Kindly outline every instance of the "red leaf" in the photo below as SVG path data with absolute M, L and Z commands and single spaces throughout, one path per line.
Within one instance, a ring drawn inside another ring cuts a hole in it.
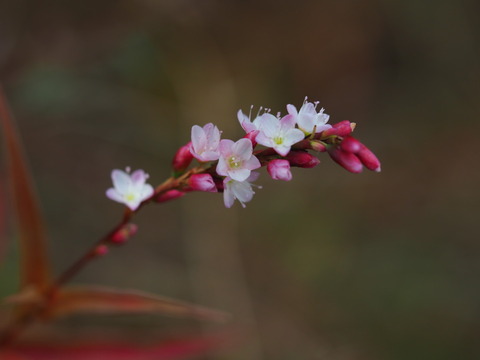
M 39 207 L 32 184 L 31 177 L 24 158 L 21 143 L 8 107 L 7 102 L 2 89 L 0 87 L 0 120 L 5 140 L 5 150 L 7 162 L 7 173 L 10 175 L 12 200 L 15 206 L 15 213 L 18 224 L 18 230 L 21 247 L 21 277 L 22 287 L 32 286 L 39 289 L 44 289 L 50 281 L 49 270 L 49 264 L 46 252 L 46 240 L 44 224 L 41 217 Z
M 104 287 L 86 286 L 77 286 L 61 289 L 55 294 L 49 307 L 50 311 L 48 315 L 53 316 L 60 316 L 75 313 L 155 313 L 171 316 L 183 317 L 222 322 L 229 319 L 229 315 L 223 312 L 168 298 L 133 290 L 122 290 Z
M 19 347 L 3 352 L 0 351 L 1 359 L 16 360 L 24 359 L 33 360 L 140 360 L 176 360 L 197 358 L 225 345 L 227 338 L 224 334 L 207 336 L 169 341 L 158 345 L 146 346 L 130 345 L 123 343 L 101 344 L 93 345 L 89 344 L 72 346 L 27 346 Z

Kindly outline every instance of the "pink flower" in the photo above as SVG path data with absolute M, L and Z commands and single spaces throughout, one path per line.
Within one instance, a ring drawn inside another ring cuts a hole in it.
M 224 180 L 224 203 L 227 208 L 231 208 L 233 205 L 236 199 L 241 203 L 242 207 L 246 208 L 245 207 L 245 203 L 251 201 L 255 192 L 253 191 L 251 182 L 255 181 L 260 174 L 256 172 L 252 172 L 250 176 L 244 181 L 237 181 L 227 176 Z
M 243 110 L 239 110 L 237 113 L 237 117 L 239 121 L 240 124 L 247 134 L 253 131 L 258 130 L 258 122 L 260 118 L 262 118 L 265 113 L 261 115 L 257 114 L 256 118 L 252 121 L 251 120 L 251 114 L 248 116 L 241 111 Z M 259 114 L 262 109 L 260 107 Z
M 277 180 L 290 181 L 292 178 L 292 174 L 290 170 L 290 164 L 288 160 L 282 159 L 276 159 L 270 161 L 267 166 L 267 170 L 270 175 L 272 179 Z
M 146 180 L 148 179 L 149 175 L 142 170 L 136 170 L 130 175 L 130 169 L 127 167 L 126 172 L 117 169 L 113 170 L 111 175 L 114 187 L 107 190 L 106 195 L 110 199 L 124 204 L 134 211 L 139 207 L 142 202 L 152 196 L 154 192 L 153 188 L 150 184 L 146 184 Z
M 294 116 L 290 115 L 285 116 L 281 120 L 270 114 L 265 114 L 259 119 L 258 124 L 260 131 L 256 138 L 256 142 L 262 145 L 273 148 L 279 155 L 286 156 L 289 152 L 292 145 L 304 139 L 305 135 L 301 130 L 295 128 L 295 124 L 296 124 Z
M 342 150 L 341 148 L 336 146 L 331 146 L 333 147 L 328 148 L 328 152 L 331 158 L 340 165 L 347 170 L 353 173 L 358 173 L 362 172 L 363 168 L 362 163 L 358 157 L 353 153 Z
M 302 168 L 312 168 L 316 166 L 320 163 L 320 160 L 306 151 L 291 151 L 286 158 L 289 162 L 291 166 L 294 166 Z
M 219 175 L 223 176 L 227 176 L 236 181 L 245 181 L 250 175 L 252 170 L 259 168 L 261 165 L 258 159 L 253 154 L 253 149 L 251 141 L 248 139 L 243 138 L 235 142 L 226 139 L 221 140 L 219 145 L 220 157 L 216 170 Z
M 300 129 L 307 135 L 308 135 L 314 132 L 318 133 L 330 128 L 332 125 L 326 124 L 329 119 L 329 115 L 325 114 L 323 107 L 317 114 L 316 108 L 319 102 L 313 103 L 307 102 L 306 97 L 304 103 L 298 112 L 296 107 L 292 104 L 287 105 L 287 110 L 290 115 L 294 116 L 295 121 Z
M 211 123 L 207 123 L 203 128 L 197 125 L 192 126 L 191 135 L 192 144 L 190 148 L 191 154 L 197 159 L 202 162 L 213 161 L 218 160 L 219 156 L 218 150 L 220 139 L 220 132 L 218 128 Z
M 209 174 L 203 173 L 201 174 L 195 174 L 191 175 L 188 181 L 188 185 L 190 189 L 191 190 L 196 191 L 213 192 L 217 192 L 217 188 L 211 175 Z

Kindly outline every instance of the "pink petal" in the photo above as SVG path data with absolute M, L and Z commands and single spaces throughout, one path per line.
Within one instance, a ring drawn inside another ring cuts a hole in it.
M 196 153 L 202 152 L 202 151 L 206 146 L 207 140 L 205 132 L 200 126 L 196 125 L 194 125 L 191 130 L 191 135 L 192 145 L 195 152 Z
M 259 125 L 260 131 L 264 133 L 267 137 L 271 137 L 272 138 L 276 136 L 280 127 L 280 124 L 278 119 L 272 115 L 270 114 L 264 114 L 259 121 Z
M 220 175 L 222 176 L 226 176 L 228 175 L 228 171 L 229 169 L 225 160 L 223 157 L 220 157 L 216 168 L 216 172 Z
M 253 170 L 261 167 L 261 164 L 257 157 L 256 157 L 252 155 L 243 165 L 244 167 L 245 168 L 249 170 Z
M 133 186 L 136 187 L 141 187 L 146 181 L 148 177 L 148 176 L 143 170 L 139 169 L 139 170 L 134 171 L 130 176 L 132 183 Z
M 228 157 L 232 154 L 232 150 L 234 143 L 232 140 L 226 139 L 222 139 L 219 144 L 219 151 L 222 157 Z M 250 142 L 248 139 L 244 139 L 246 140 Z
M 296 120 L 295 116 L 289 114 L 280 119 L 281 129 L 282 130 L 287 130 L 295 127 L 296 121 Z

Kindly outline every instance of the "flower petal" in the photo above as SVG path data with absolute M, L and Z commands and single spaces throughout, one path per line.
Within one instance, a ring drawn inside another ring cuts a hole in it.
M 253 149 L 252 144 L 250 140 L 245 138 L 242 138 L 232 145 L 232 153 L 240 160 L 244 160 L 249 159 L 252 155 Z
M 245 168 L 240 168 L 242 169 L 237 169 L 229 170 L 228 172 L 229 178 L 230 176 L 233 180 L 240 181 L 244 181 L 249 177 L 251 172 L 249 169 Z
M 117 202 L 123 203 L 124 201 L 124 199 L 122 195 L 114 188 L 111 188 L 106 191 L 106 196 L 110 199 Z
M 112 171 L 111 176 L 113 184 L 115 188 L 119 193 L 123 193 L 127 192 L 130 188 L 132 184 L 132 182 L 130 176 L 125 172 L 121 170 L 116 169 Z

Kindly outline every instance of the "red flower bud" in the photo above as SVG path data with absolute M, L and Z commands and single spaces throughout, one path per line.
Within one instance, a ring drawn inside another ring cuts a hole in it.
M 304 168 L 312 168 L 319 164 L 320 160 L 314 156 L 305 151 L 290 151 L 288 155 L 285 157 L 289 162 L 291 166 L 294 166 Z
M 121 244 L 125 243 L 128 239 L 135 235 L 138 229 L 137 225 L 133 224 L 129 223 L 131 224 L 125 224 L 112 235 L 111 234 L 110 241 L 113 243 L 117 244 Z
M 380 162 L 373 152 L 367 148 L 367 147 L 362 144 L 362 146 L 360 150 L 356 153 L 356 155 L 360 160 L 364 166 L 370 170 L 377 172 L 381 172 L 381 166 Z
M 217 188 L 215 184 L 211 175 L 206 173 L 201 173 L 203 174 L 195 174 L 191 175 L 188 181 L 189 190 L 197 191 L 212 192 L 217 192 Z
M 259 131 L 257 130 L 252 130 L 243 137 L 248 139 L 252 142 L 252 146 L 253 148 L 257 145 L 256 138 L 259 133 Z
M 191 142 L 189 142 L 189 143 L 179 148 L 172 161 L 172 167 L 175 172 L 183 172 L 190 164 L 193 158 L 193 156 L 191 152 L 190 153 Z
M 186 193 L 175 189 L 173 189 L 159 195 L 155 200 L 160 203 L 168 201 L 184 196 L 185 194 Z
M 336 162 L 344 168 L 349 171 L 353 173 L 358 173 L 362 172 L 363 168 L 362 163 L 358 157 L 353 153 L 347 152 L 336 146 L 331 146 L 328 150 L 330 157 Z
M 345 120 L 338 123 L 334 124 L 331 128 L 326 130 L 321 133 L 320 134 L 320 138 L 324 138 L 328 137 L 332 135 L 342 136 L 346 136 L 350 134 L 353 130 L 355 126 L 355 123 L 351 123 L 350 121 L 346 120 Z
M 292 175 L 290 169 L 290 164 L 288 160 L 282 159 L 276 159 L 270 161 L 267 166 L 267 170 L 270 175 L 274 180 L 278 180 L 289 181 L 292 179 Z
M 318 141 L 310 141 L 310 148 L 315 151 L 320 152 L 325 152 L 327 150 L 325 145 L 322 143 Z
M 351 136 L 346 136 L 340 144 L 341 149 L 347 152 L 356 153 L 361 150 L 364 145 L 358 141 L 358 140 Z
M 109 251 L 108 247 L 106 245 L 102 244 L 103 245 L 98 245 L 94 250 L 94 255 L 97 256 L 102 256 L 106 255 Z

